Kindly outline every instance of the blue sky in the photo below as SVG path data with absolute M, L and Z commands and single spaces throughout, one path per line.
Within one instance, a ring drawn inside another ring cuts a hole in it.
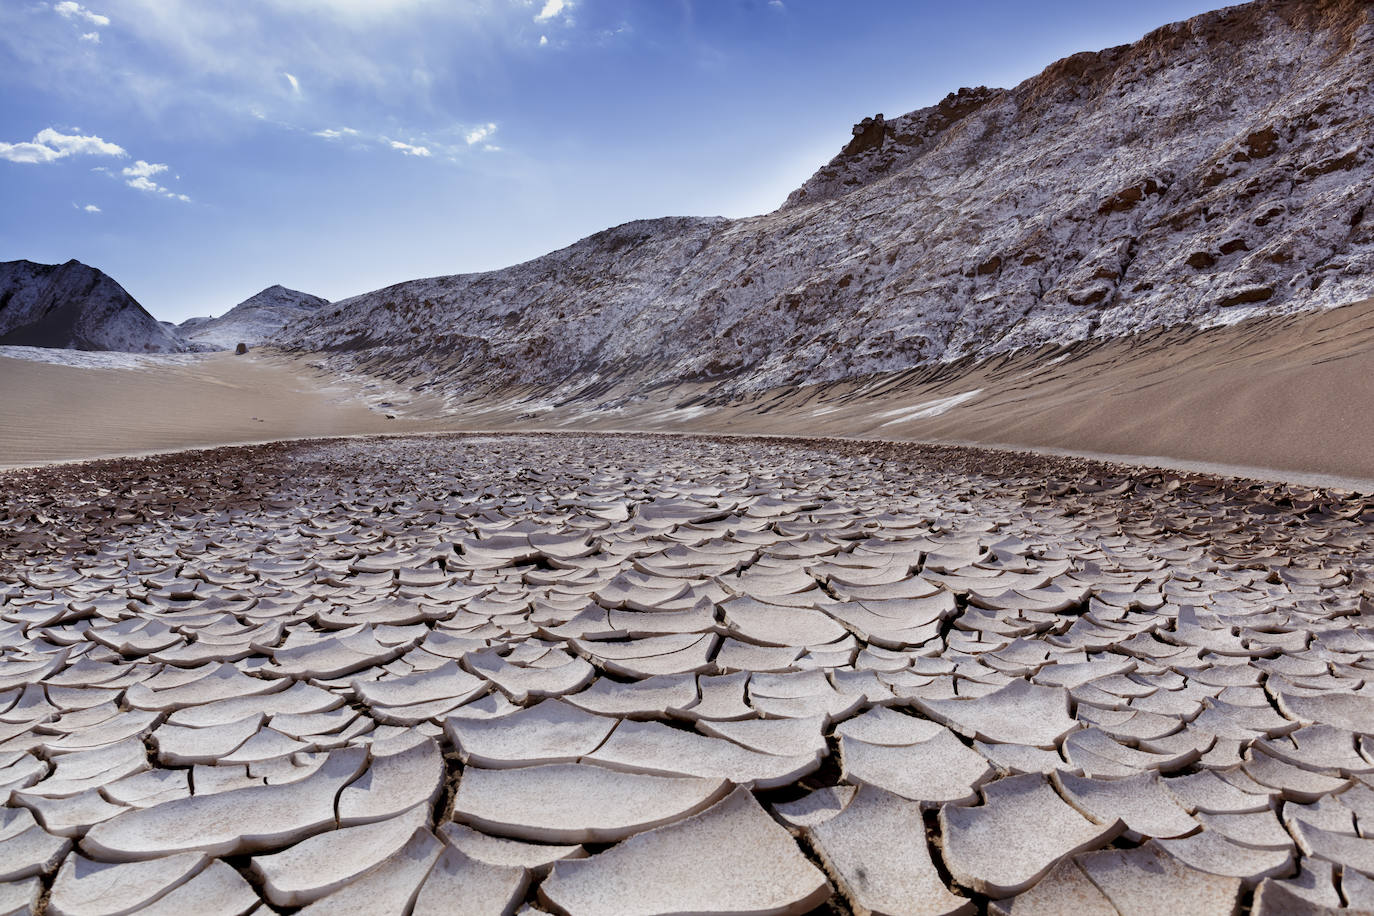
M 0 0 L 0 260 L 84 261 L 114 276 L 157 317 L 174 320 L 222 311 L 274 282 L 337 299 L 415 277 L 497 268 L 528 259 L 621 221 L 667 215 L 750 215 L 770 210 L 845 144 L 851 123 L 879 111 L 892 116 L 933 103 L 962 85 L 1012 86 L 1065 54 L 1131 41 L 1156 26 L 1199 13 L 1215 3 L 1159 0 L 1150 3 L 876 0 L 99 0 Z

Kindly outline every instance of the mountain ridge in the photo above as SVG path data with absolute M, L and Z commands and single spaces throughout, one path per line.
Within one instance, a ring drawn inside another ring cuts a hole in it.
M 1374 220 L 1365 219 L 1374 186 L 1374 101 L 1365 74 L 1374 70 L 1374 26 L 1369 2 L 1259 0 L 1156 29 L 1136 43 L 1067 57 L 1011 90 L 966 89 L 935 105 L 883 123 L 883 136 L 923 140 L 863 145 L 864 124 L 841 152 L 774 212 L 744 219 L 673 217 L 627 223 L 506 270 L 411 281 L 344 300 L 287 330 L 289 348 L 325 351 L 338 366 L 468 395 L 523 387 L 559 398 L 603 399 L 612 388 L 646 390 L 705 380 L 723 398 L 782 385 L 815 383 L 1077 340 L 1118 337 L 1179 324 L 1199 325 L 1343 304 L 1365 298 L 1374 286 Z

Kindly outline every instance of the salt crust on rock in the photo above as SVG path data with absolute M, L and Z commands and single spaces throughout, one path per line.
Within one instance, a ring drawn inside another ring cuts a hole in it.
M 595 751 L 617 725 L 617 720 L 592 714 L 559 700 L 543 700 L 533 706 L 493 719 L 470 721 L 451 718 L 446 723 L 447 733 L 465 763 L 485 767 L 517 766 L 539 763 L 572 762 Z
M 975 699 L 926 700 L 919 697 L 913 698 L 913 705 L 937 721 L 943 722 L 962 734 L 988 742 L 1018 744 L 1052 750 L 1066 734 L 1079 725 L 1069 714 L 1069 693 L 1062 688 L 1045 687 L 1022 680 L 1015 680 L 998 689 Z
M 805 913 L 827 898 L 832 890 L 825 876 L 803 856 L 787 832 L 773 821 L 746 790 L 738 789 L 711 808 L 675 824 L 636 835 L 612 849 L 585 859 L 559 862 L 539 890 L 542 900 L 574 916 L 647 916 L 651 914 L 710 912 L 781 915 Z M 657 878 L 646 884 L 648 874 Z
M 505 916 L 513 912 L 523 898 L 529 882 L 529 875 L 525 868 L 487 864 L 468 857 L 454 846 L 445 846 L 427 875 L 416 898 L 412 916 L 447 916 L 458 913 L 469 913 L 475 916 L 494 914 Z
M 892 916 L 941 916 L 970 913 L 976 908 L 972 900 L 954 895 L 945 886 L 931 858 L 926 839 L 925 823 L 920 806 L 871 786 L 861 787 L 841 813 L 807 829 L 806 833 L 842 892 L 857 912 L 883 913 Z
M 466 767 L 453 802 L 453 817 L 494 834 L 555 844 L 616 842 L 643 830 L 666 825 L 702 810 L 727 794 L 730 785 L 723 779 L 662 776 L 623 772 L 585 764 L 558 764 L 498 770 Z
M 1060 860 L 1078 851 L 1099 847 L 1111 841 L 1124 828 L 1119 820 L 1103 825 L 1094 824 L 1065 803 L 1041 775 L 1026 775 L 1005 778 L 983 788 L 984 804 L 977 807 L 943 806 L 939 816 L 947 866 L 958 882 L 996 899 L 1023 892 L 1046 874 Z
M 301 906 L 327 895 L 349 883 L 402 848 L 417 829 L 428 825 L 429 813 L 425 807 L 417 806 L 393 818 L 360 826 L 332 830 L 307 839 L 278 853 L 255 857 L 250 869 L 262 884 L 266 898 L 277 906 Z
M 92 828 L 81 842 L 82 848 L 106 860 L 116 862 L 139 860 L 193 850 L 221 856 L 285 845 L 335 825 L 334 801 L 341 789 L 361 772 L 368 758 L 365 749 L 349 748 L 332 752 L 317 772 L 295 783 L 279 786 L 250 787 L 206 796 L 197 795 L 144 810 L 129 811 Z

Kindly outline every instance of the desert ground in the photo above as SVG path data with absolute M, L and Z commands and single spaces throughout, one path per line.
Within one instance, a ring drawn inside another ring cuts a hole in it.
M 559 403 L 536 391 L 444 400 L 416 381 L 337 374 L 322 357 L 273 351 L 160 357 L 0 350 L 0 632 L 0 913 L 427 913 L 607 913 L 1144 913 L 1165 899 L 1176 912 L 1277 914 L 1340 906 L 1374 911 L 1374 704 L 1367 683 L 1374 668 L 1374 524 L 1370 350 L 1374 302 L 1338 309 L 717 402 L 684 387 L 614 404 Z M 1053 450 L 1153 456 L 1145 467 Z
M 730 437 L 500 434 L 337 439 L 197 451 L 8 472 L 0 506 L 0 590 L 6 651 L 0 670 L 0 909 L 45 906 L 48 913 L 450 913 L 510 913 L 521 907 L 571 914 L 659 912 L 1137 913 L 1158 911 L 1287 913 L 1342 905 L 1374 909 L 1374 764 L 1369 585 L 1374 574 L 1374 502 L 1348 494 L 1068 459 L 923 445 Z

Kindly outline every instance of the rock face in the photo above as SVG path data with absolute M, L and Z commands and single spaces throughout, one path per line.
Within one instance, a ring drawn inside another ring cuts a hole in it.
M 295 321 L 312 316 L 321 308 L 329 304 L 326 299 L 278 285 L 274 285 L 245 300 L 218 318 L 200 317 L 188 319 L 177 327 L 177 335 L 194 350 L 231 350 L 242 344 L 251 346 L 280 341 L 284 327 Z
M 1013 89 L 964 89 L 927 109 L 858 125 L 844 150 L 770 214 L 748 219 L 674 218 L 625 224 L 523 265 L 489 273 L 416 280 L 350 299 L 292 329 L 291 343 L 303 349 L 332 349 L 341 364 L 474 393 L 517 385 L 536 385 L 557 395 L 599 396 L 618 380 L 647 385 L 706 380 L 721 394 L 840 378 L 1075 340 L 1338 305 L 1361 299 L 1374 290 L 1374 95 L 1366 75 L 1374 68 L 1374 6 L 1354 0 L 1260 0 L 1160 28 L 1133 44 L 1070 56 Z
M 187 348 L 117 283 L 103 272 L 74 260 L 61 265 L 47 265 L 21 260 L 0 263 L 0 345 L 27 346 L 84 350 L 139 352 L 181 352 Z

